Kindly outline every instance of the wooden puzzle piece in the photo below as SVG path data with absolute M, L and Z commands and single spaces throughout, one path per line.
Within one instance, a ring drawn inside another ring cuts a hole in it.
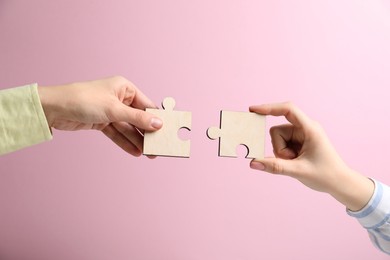
M 146 111 L 159 117 L 163 122 L 163 126 L 160 130 L 153 132 L 145 132 L 144 137 L 144 142 L 143 153 L 146 155 L 174 156 L 172 157 L 190 157 L 190 140 L 181 140 L 178 136 L 179 129 L 184 128 L 191 130 L 191 112 L 179 111 L 174 111 L 175 101 L 172 97 L 168 97 L 163 100 L 163 105 L 164 110 L 146 108 Z
M 211 127 L 207 130 L 207 134 L 210 139 L 215 139 L 219 138 L 219 156 L 226 157 L 237 157 L 236 150 L 239 145 L 243 145 L 247 147 L 248 151 L 246 158 L 264 158 L 264 149 L 265 127 L 265 116 L 250 112 L 243 112 L 221 111 L 220 118 L 220 127 Z

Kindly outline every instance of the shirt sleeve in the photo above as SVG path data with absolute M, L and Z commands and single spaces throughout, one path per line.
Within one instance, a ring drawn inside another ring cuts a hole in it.
M 348 210 L 346 211 L 350 216 L 355 217 L 364 228 L 367 229 L 370 238 L 373 244 L 380 250 L 385 253 L 390 255 L 390 188 L 386 185 L 375 180 L 373 180 L 375 184 L 374 194 L 367 205 L 359 211 L 355 212 Z
M 52 139 L 52 135 L 45 116 L 38 93 L 37 84 L 33 84 L 25 86 L 2 90 L 0 92 L 0 155 L 15 151 L 19 149 L 40 143 Z

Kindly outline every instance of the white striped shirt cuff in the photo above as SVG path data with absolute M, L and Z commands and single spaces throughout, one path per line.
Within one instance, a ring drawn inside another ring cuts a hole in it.
M 351 216 L 356 218 L 363 227 L 367 229 L 371 240 L 376 247 L 385 253 L 390 254 L 390 188 L 386 185 L 375 180 L 373 180 L 375 184 L 375 188 L 373 196 L 365 207 L 359 211 L 355 212 L 348 210 L 347 209 L 347 213 Z

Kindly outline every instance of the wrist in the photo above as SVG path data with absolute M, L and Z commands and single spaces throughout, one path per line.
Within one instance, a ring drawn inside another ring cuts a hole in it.
M 56 97 L 54 87 L 50 87 L 38 86 L 38 92 L 40 99 L 49 127 L 52 127 L 54 121 L 56 117 L 56 111 L 58 110 L 58 106 L 59 102 Z
M 359 211 L 368 203 L 372 196 L 375 188 L 374 182 L 370 179 L 351 169 L 348 168 L 341 171 L 338 175 L 340 177 L 336 186 L 328 193 L 341 203 L 346 206 L 346 208 L 352 211 Z

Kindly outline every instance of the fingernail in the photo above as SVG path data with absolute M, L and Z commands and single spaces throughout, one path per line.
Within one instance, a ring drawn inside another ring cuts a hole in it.
M 250 167 L 253 169 L 261 170 L 265 170 L 265 165 L 263 163 L 254 161 L 250 164 Z
M 160 119 L 156 118 L 152 118 L 151 121 L 151 126 L 156 129 L 160 129 L 162 127 L 163 123 Z

